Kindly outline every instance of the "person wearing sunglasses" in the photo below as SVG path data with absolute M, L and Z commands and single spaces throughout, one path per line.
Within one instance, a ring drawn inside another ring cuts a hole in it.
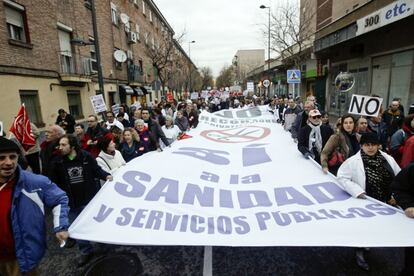
M 322 150 L 330 137 L 333 133 L 333 130 L 322 123 L 320 110 L 314 109 L 309 111 L 308 120 L 306 125 L 300 129 L 298 137 L 298 147 L 299 151 L 303 154 L 305 158 L 312 158 L 320 164 L 320 155 Z

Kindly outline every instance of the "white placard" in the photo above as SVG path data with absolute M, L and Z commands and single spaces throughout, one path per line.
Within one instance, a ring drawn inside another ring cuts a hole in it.
M 98 94 L 100 95 L 95 95 L 90 97 L 90 98 L 94 111 L 96 114 L 102 112 L 106 111 L 107 109 L 104 99 L 102 94 Z
M 120 105 L 119 104 L 116 104 L 112 105 L 111 109 L 114 114 L 115 115 L 119 113 Z
M 199 95 L 199 93 L 197 92 L 192 92 L 190 95 L 190 99 L 193 100 L 194 100 L 198 99 Z
M 351 99 L 349 108 L 348 113 L 353 114 L 364 116 L 377 117 L 379 112 L 380 111 L 383 99 L 382 98 L 366 96 L 364 95 L 359 95 L 353 94 Z
M 247 82 L 247 91 L 250 92 L 254 92 L 254 82 Z

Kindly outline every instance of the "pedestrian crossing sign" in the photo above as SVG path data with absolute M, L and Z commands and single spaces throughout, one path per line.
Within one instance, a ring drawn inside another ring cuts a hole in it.
M 301 71 L 296 69 L 291 69 L 293 70 L 287 70 L 287 83 L 301 83 Z

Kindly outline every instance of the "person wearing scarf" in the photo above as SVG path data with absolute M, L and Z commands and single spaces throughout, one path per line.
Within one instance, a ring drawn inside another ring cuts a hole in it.
M 333 130 L 325 125 L 322 124 L 320 110 L 314 109 L 309 111 L 308 122 L 304 127 L 300 129 L 298 137 L 298 149 L 307 159 L 311 157 L 317 162 L 320 163 L 320 154 L 325 145 L 329 138 L 333 134 Z
M 391 183 L 395 175 L 397 175 L 401 169 L 396 162 L 393 157 L 380 150 L 380 142 L 376 133 L 364 133 L 360 139 L 361 149 L 358 153 L 347 159 L 340 167 L 337 174 L 338 179 L 345 191 L 355 198 L 366 199 L 366 195 L 383 202 L 391 204 L 395 204 L 395 200 L 391 197 Z M 365 258 L 363 248 L 356 248 L 356 261 L 358 266 L 364 270 L 369 270 L 369 265 Z
M 327 173 L 329 170 L 332 174 L 336 175 L 339 168 L 341 164 L 337 164 L 333 166 L 329 166 L 328 163 L 329 159 L 335 151 L 342 155 L 345 159 L 350 157 L 357 153 L 360 149 L 359 138 L 355 132 L 355 119 L 352 115 L 348 114 L 343 116 L 340 121 L 341 123 L 337 132 L 330 137 L 326 144 L 321 153 L 321 165 L 324 172 Z

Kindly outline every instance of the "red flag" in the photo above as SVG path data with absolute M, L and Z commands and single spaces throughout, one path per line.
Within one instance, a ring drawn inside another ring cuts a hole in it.
M 36 142 L 31 130 L 30 120 L 29 119 L 24 105 L 23 103 L 10 129 L 10 132 L 12 132 L 16 138 L 18 140 L 25 150 L 27 150 L 34 146 L 35 146 Z

